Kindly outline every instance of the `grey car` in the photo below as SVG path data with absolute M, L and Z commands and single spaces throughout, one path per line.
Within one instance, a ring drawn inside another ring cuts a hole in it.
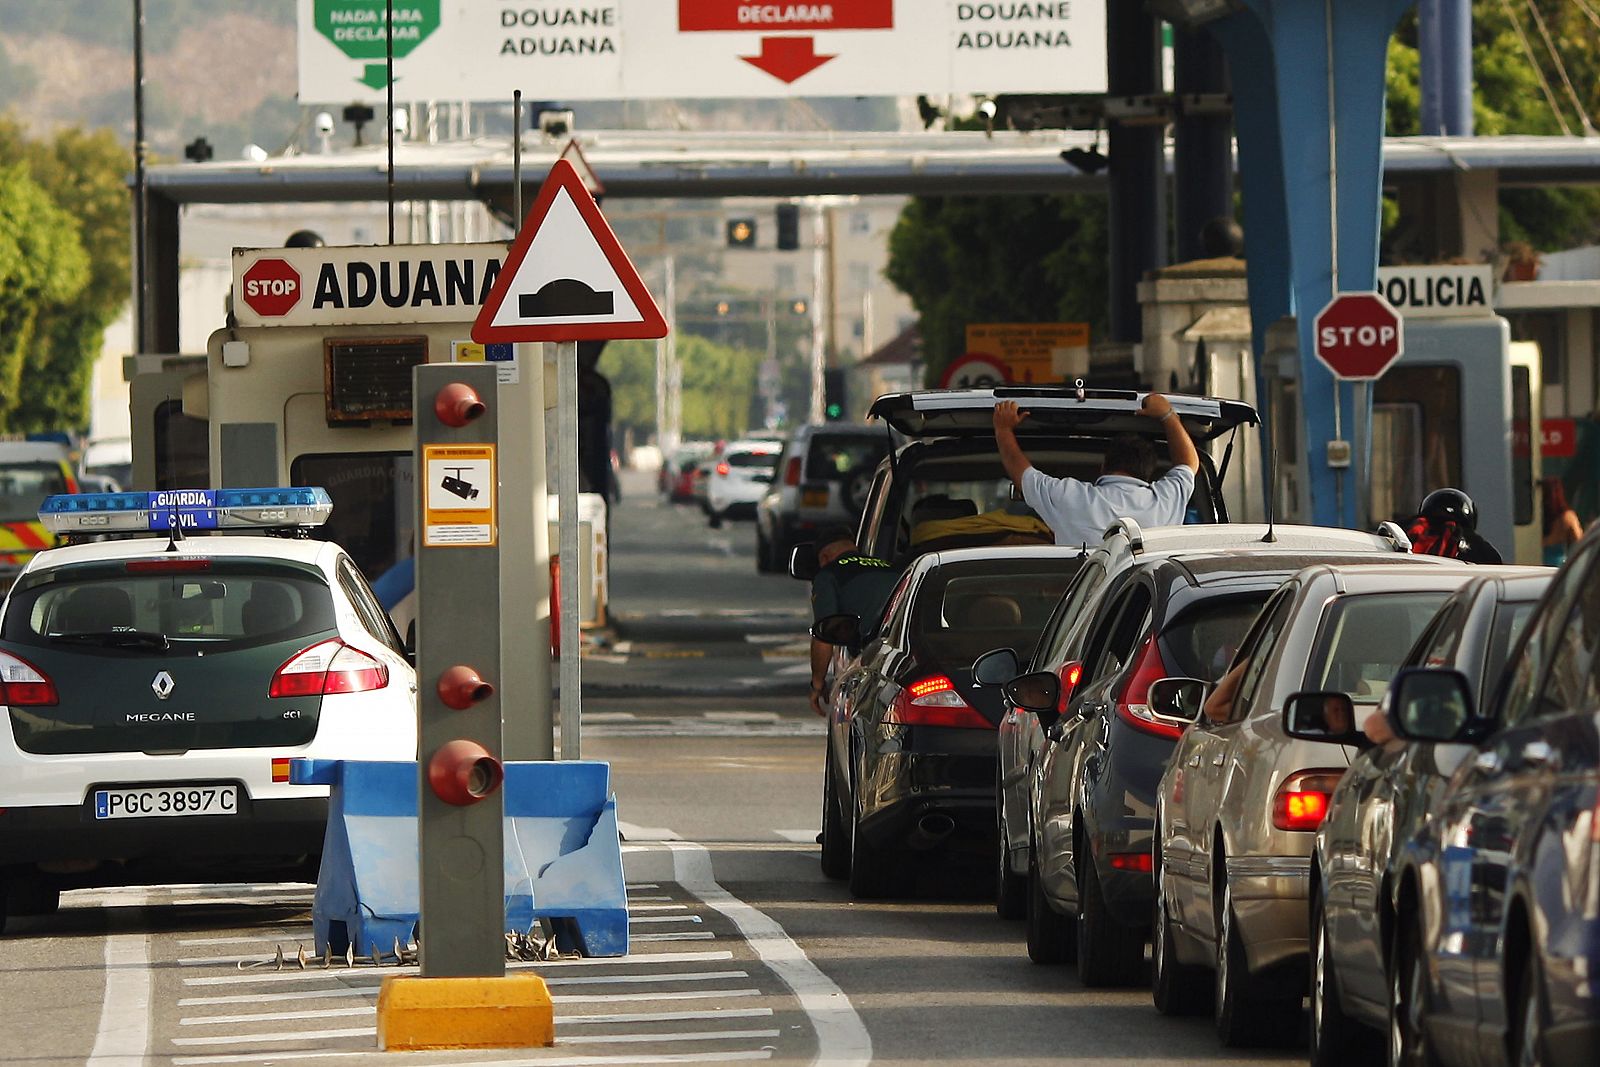
M 1221 722 L 1200 714 L 1180 739 L 1156 793 L 1152 981 L 1158 1008 L 1176 1012 L 1194 1003 L 1212 970 L 1217 1031 L 1227 1046 L 1286 1038 L 1300 1030 L 1308 945 L 1308 887 L 1314 834 L 1353 751 L 1341 745 L 1290 738 L 1283 727 L 1282 708 L 1301 691 L 1346 693 L 1354 705 L 1376 706 L 1404 655 L 1446 598 L 1477 572 L 1468 565 L 1419 556 L 1402 565 L 1312 566 L 1291 577 L 1261 611 L 1233 662 L 1242 672 L 1231 710 Z
M 774 480 L 757 505 L 756 568 L 763 573 L 784 571 L 795 544 L 813 540 L 820 529 L 835 523 L 855 526 L 876 468 L 892 444 L 886 429 L 852 424 L 828 423 L 801 425 L 790 435 L 776 464 Z

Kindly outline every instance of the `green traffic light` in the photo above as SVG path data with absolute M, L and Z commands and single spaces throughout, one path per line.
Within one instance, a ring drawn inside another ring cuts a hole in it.
M 842 405 L 834 403 L 826 406 L 825 412 L 827 419 L 837 419 L 841 417 L 843 412 Z

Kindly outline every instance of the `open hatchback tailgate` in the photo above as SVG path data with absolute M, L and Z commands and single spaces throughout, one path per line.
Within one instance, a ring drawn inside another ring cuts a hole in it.
M 1158 422 L 1137 415 L 1145 393 L 1117 390 L 1076 389 L 1071 387 L 1005 386 L 993 388 L 914 391 L 881 395 L 868 411 L 868 418 L 883 418 L 894 430 L 908 438 L 993 436 L 992 410 L 999 401 L 1014 400 L 1029 416 L 1018 428 L 1019 435 L 1112 436 L 1127 433 L 1156 437 L 1163 436 Z M 1166 394 L 1192 437 L 1198 441 L 1211 440 L 1241 425 L 1259 425 L 1259 417 L 1253 407 L 1240 401 Z

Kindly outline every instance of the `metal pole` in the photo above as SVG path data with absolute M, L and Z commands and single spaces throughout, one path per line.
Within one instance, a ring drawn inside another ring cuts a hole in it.
M 1330 294 L 1335 298 L 1340 291 L 1339 268 L 1338 136 L 1337 132 L 1336 82 L 1334 60 L 1334 31 L 1333 0 L 1324 0 L 1327 74 L 1327 102 L 1329 153 L 1329 196 Z M 1335 470 L 1335 502 L 1340 523 L 1346 522 L 1345 503 L 1345 468 Z M 1335 438 L 1342 439 L 1341 419 L 1344 391 L 1342 382 L 1336 378 L 1333 387 Z M 1359 500 L 1361 492 L 1358 482 L 1353 495 Z M 1357 457 L 1355 464 L 1357 478 L 1361 461 Z
M 577 342 L 562 342 L 557 345 L 558 413 L 558 493 L 560 580 L 560 756 L 562 760 L 580 759 L 581 676 L 578 579 L 581 572 L 577 502 L 578 487 L 577 412 L 578 401 Z
M 681 400 L 682 368 L 678 360 L 676 318 L 676 279 L 675 268 L 668 272 L 666 290 L 664 295 L 666 309 L 665 316 L 669 329 L 666 340 L 667 373 L 667 428 L 665 436 L 669 447 L 675 448 L 681 443 L 682 431 L 682 409 Z
M 826 338 L 823 304 L 827 288 L 825 276 L 827 258 L 826 241 L 825 209 L 820 198 L 815 201 L 815 222 L 813 266 L 813 285 L 811 311 L 812 329 L 810 423 L 822 423 L 825 418 L 824 380 L 826 367 Z
M 668 335 L 656 341 L 656 442 L 662 453 L 662 463 L 668 462 L 668 453 L 674 443 L 669 441 L 667 418 L 670 375 L 669 362 L 669 348 L 671 333 L 670 329 Z M 666 298 L 666 317 L 670 326 L 672 318 L 672 299 L 675 275 L 675 258 L 669 254 L 664 260 L 664 294 Z
M 134 214 L 135 259 L 133 311 L 134 315 L 134 339 L 138 353 L 154 352 L 149 322 L 147 260 L 148 250 L 146 145 L 144 105 L 144 51 L 143 42 L 145 21 L 143 0 L 134 0 L 134 60 L 135 64 L 134 97 L 135 142 L 134 149 L 135 175 Z
M 520 227 L 523 221 L 522 204 L 521 153 L 522 138 L 521 131 L 521 108 L 522 94 L 520 89 L 514 91 L 513 100 L 514 104 L 513 127 L 513 207 L 514 227 Z
M 386 0 L 385 42 L 386 46 L 386 105 L 385 114 L 387 155 L 388 244 L 395 244 L 395 198 L 394 71 L 393 30 L 393 0 Z
M 550 631 L 550 553 L 548 523 L 548 485 L 545 426 L 546 412 L 542 344 L 517 344 L 515 351 L 518 382 L 497 386 L 501 405 L 500 436 L 505 461 L 501 466 L 500 548 L 505 559 L 519 562 L 501 571 L 500 636 L 502 668 L 503 743 L 507 759 L 525 761 L 554 759 Z

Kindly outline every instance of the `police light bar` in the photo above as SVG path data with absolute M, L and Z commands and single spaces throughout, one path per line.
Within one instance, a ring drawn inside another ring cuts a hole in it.
M 39 512 L 40 523 L 55 534 L 146 532 L 150 531 L 232 529 L 266 529 L 299 526 L 320 526 L 326 522 L 334 506 L 327 492 L 318 486 L 244 489 L 177 489 L 164 491 L 51 495 L 46 498 Z

